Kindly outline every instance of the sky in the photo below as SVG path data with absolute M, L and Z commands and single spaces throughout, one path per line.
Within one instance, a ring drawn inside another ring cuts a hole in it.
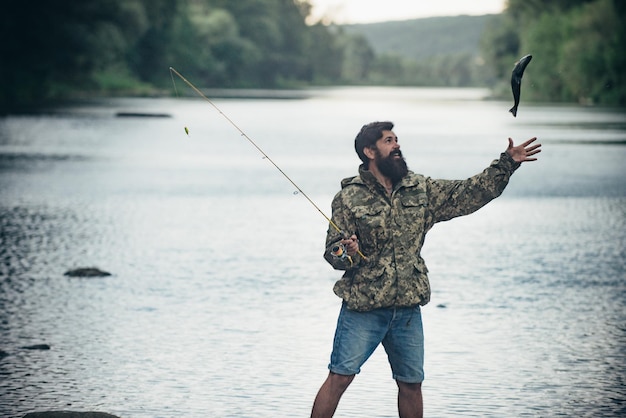
M 474 15 L 495 14 L 503 12 L 506 0 L 308 0 L 313 6 L 312 14 L 314 21 L 318 21 L 321 17 L 331 17 L 333 22 L 342 24 L 379 22 L 393 20 L 405 20 L 428 17 L 439 16 Z

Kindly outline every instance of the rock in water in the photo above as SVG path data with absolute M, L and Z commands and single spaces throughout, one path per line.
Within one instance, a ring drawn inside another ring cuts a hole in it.
M 34 344 L 36 345 L 31 345 L 19 347 L 23 349 L 34 350 L 49 350 L 51 349 L 50 345 L 46 344 Z
M 88 267 L 86 268 L 79 268 L 71 270 L 64 273 L 65 276 L 74 277 L 102 277 L 109 276 L 112 274 L 94 267 Z

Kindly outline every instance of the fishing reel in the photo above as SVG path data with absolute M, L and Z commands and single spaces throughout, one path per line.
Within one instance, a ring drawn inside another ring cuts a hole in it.
M 331 250 L 331 254 L 335 257 L 339 258 L 340 259 L 345 259 L 349 257 L 348 253 L 347 253 L 345 245 L 341 243 L 337 243 L 339 244 L 334 245 Z

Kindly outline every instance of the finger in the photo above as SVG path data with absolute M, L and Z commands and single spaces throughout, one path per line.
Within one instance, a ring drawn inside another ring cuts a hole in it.
M 342 241 L 342 243 L 346 248 L 351 250 L 359 247 L 357 241 L 351 240 L 349 239 L 347 240 Z
M 531 144 L 533 142 L 537 140 L 537 137 L 534 137 L 530 139 L 523 143 L 522 145 L 524 148 Z
M 509 137 L 508 140 L 508 148 L 512 148 L 514 144 L 512 138 Z

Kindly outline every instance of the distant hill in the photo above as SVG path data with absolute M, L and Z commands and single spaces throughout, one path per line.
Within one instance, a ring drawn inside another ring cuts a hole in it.
M 394 21 L 378 23 L 345 25 L 340 26 L 349 34 L 361 34 L 367 39 L 377 55 L 386 54 L 400 55 L 407 59 L 421 61 L 435 56 L 464 54 L 468 53 L 475 56 L 479 54 L 479 45 L 481 36 L 488 22 L 500 15 L 463 16 L 423 18 L 403 21 Z

